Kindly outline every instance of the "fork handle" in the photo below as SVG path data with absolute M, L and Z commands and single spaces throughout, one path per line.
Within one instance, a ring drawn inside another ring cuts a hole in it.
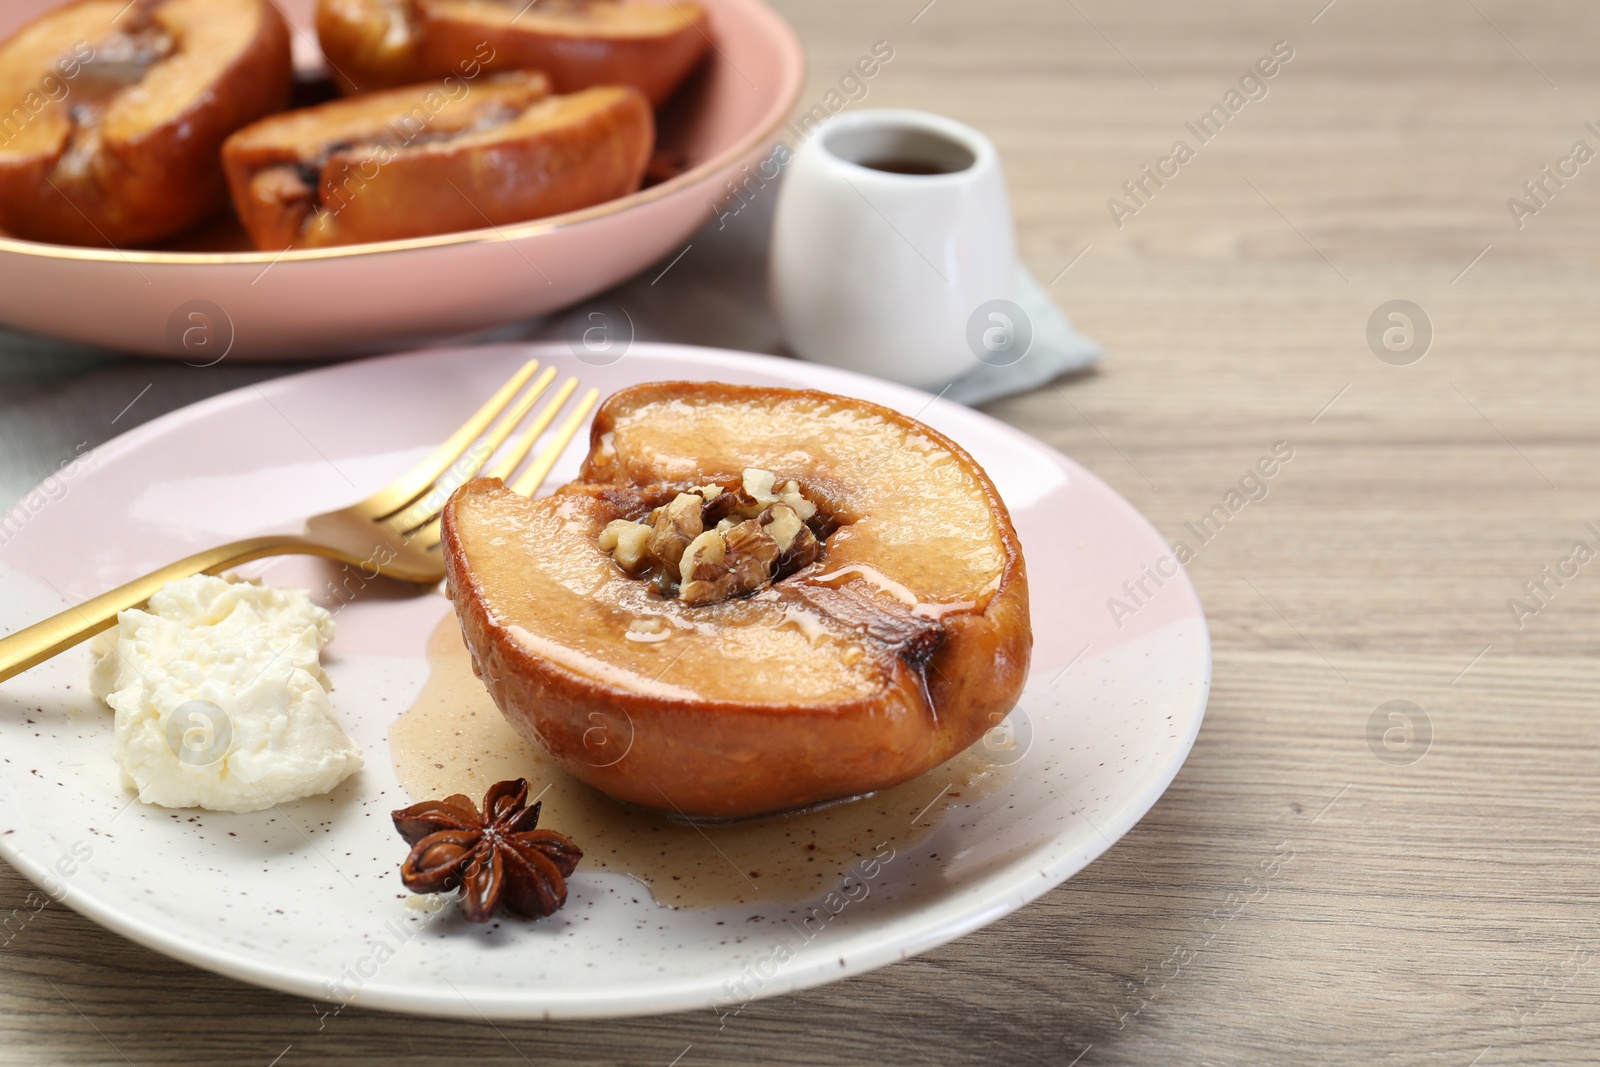
M 247 539 L 213 548 L 184 558 L 8 636 L 0 639 L 0 683 L 111 627 L 121 611 L 140 606 L 167 583 L 201 573 L 215 574 L 257 559 L 281 555 L 315 555 L 352 563 L 356 562 L 337 550 L 291 534 Z

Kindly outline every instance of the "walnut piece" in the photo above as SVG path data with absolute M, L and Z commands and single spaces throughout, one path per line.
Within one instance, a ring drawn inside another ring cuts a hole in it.
M 787 504 L 779 504 L 767 509 L 764 513 L 761 520 L 767 534 L 775 543 L 780 552 L 788 551 L 799 534 L 805 527 L 797 512 Z
M 810 521 L 817 513 L 817 506 L 801 494 L 797 482 L 790 480 L 780 487 L 774 488 L 777 477 L 770 472 L 752 468 L 743 471 L 743 491 L 760 505 L 783 503 L 793 508 L 803 522 Z
M 647 524 L 627 520 L 613 520 L 599 535 L 598 542 L 601 549 L 612 553 L 614 559 L 622 569 L 630 574 L 635 574 L 644 569 L 648 562 L 645 552 L 653 529 Z
M 822 545 L 813 532 L 802 520 L 798 512 L 790 504 L 776 504 L 766 509 L 760 520 L 769 536 L 773 539 L 780 553 L 776 561 L 774 580 L 790 575 L 820 559 L 823 553 Z
M 678 495 L 672 502 L 652 513 L 651 520 L 653 528 L 648 544 L 648 551 L 653 560 L 667 568 L 677 567 L 689 546 L 703 532 L 702 511 L 704 500 L 696 494 L 684 493 Z
M 713 529 L 700 534 L 685 552 L 680 563 L 680 580 L 685 583 L 696 580 L 711 581 L 721 576 L 728 569 L 725 565 L 726 543 L 724 536 Z

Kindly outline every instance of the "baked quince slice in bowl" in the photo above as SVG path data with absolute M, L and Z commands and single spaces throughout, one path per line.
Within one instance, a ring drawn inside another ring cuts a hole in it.
M 875 791 L 913 778 L 966 749 L 1014 706 L 1026 678 L 1032 642 L 1024 560 L 1006 508 L 986 474 L 961 447 L 923 424 L 875 404 L 813 391 L 670 382 L 633 386 L 612 396 L 596 413 L 588 456 L 576 481 L 539 500 L 525 499 L 495 480 L 475 479 L 456 492 L 443 513 L 447 587 L 479 675 L 508 722 L 577 778 L 621 800 L 690 816 L 747 817 Z
M 567 93 L 599 85 L 622 84 L 637 86 L 658 107 L 699 63 L 711 46 L 706 11 L 689 0 L 506 0 L 318 0 L 317 26 L 320 43 L 344 92 L 360 93 L 423 80 L 451 77 L 472 79 L 482 70 L 536 69 L 549 74 L 558 92 Z
M 0 44 L 0 144 L 0 227 L 24 239 L 88 246 L 133 246 L 176 234 L 210 217 L 227 202 L 219 152 L 223 139 L 239 128 L 288 104 L 293 74 L 288 27 L 269 0 L 83 0 L 43 15 Z
M 272 251 L 401 239 L 502 225 L 573 211 L 630 194 L 639 188 L 655 141 L 654 117 L 642 93 L 628 86 L 600 87 L 553 97 L 547 77 L 535 72 L 514 72 L 484 78 L 472 86 L 425 83 L 327 103 L 270 117 L 233 134 L 222 151 L 237 214 L 258 249 Z

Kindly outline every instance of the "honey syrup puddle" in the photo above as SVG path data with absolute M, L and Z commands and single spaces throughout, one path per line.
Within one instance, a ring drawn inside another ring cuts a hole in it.
M 401 785 L 415 802 L 463 792 L 479 804 L 489 785 L 522 776 L 530 782 L 529 796 L 543 802 L 540 825 L 567 834 L 584 850 L 582 868 L 620 873 L 644 882 L 657 902 L 675 908 L 706 909 L 765 902 L 800 903 L 837 888 L 853 864 L 879 853 L 884 843 L 901 853 L 937 828 L 952 807 L 974 803 L 997 788 L 1006 769 L 985 758 L 981 744 L 914 780 L 854 801 L 790 815 L 738 822 L 685 824 L 614 800 L 566 775 L 543 751 L 523 740 L 507 723 L 476 676 L 453 612 L 440 623 L 428 642 L 429 679 L 414 704 L 390 728 L 390 747 Z

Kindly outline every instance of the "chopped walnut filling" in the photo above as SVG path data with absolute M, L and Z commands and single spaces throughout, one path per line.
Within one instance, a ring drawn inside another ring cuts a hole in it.
M 744 471 L 741 489 L 728 490 L 716 485 L 701 486 L 652 511 L 643 521 L 614 520 L 599 534 L 598 543 L 628 575 L 653 581 L 662 594 L 693 605 L 703 605 L 752 594 L 821 558 L 822 544 L 808 522 L 820 514 L 816 504 L 805 497 L 793 479 L 779 486 L 773 473 L 752 468 Z

